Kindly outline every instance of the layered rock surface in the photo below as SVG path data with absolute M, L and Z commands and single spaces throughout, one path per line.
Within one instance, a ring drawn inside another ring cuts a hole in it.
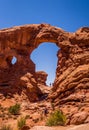
M 89 122 L 89 29 L 88 27 L 84 27 L 80 29 L 74 33 L 70 33 L 66 32 L 59 28 L 51 26 L 52 25 L 46 24 L 34 24 L 30 25 L 27 25 L 9 28 L 7 29 L 0 30 L 0 92 L 6 95 L 7 94 L 9 93 L 13 95 L 15 93 L 21 93 L 25 87 L 25 92 L 27 91 L 29 96 L 34 95 L 32 100 L 30 96 L 30 101 L 32 101 L 39 100 L 39 96 L 43 94 L 41 88 L 40 90 L 39 84 L 45 85 L 46 74 L 41 80 L 42 74 L 40 76 L 40 73 L 36 73 L 35 69 L 35 65 L 31 59 L 29 58 L 33 50 L 37 48 L 41 43 L 46 42 L 52 42 L 58 46 L 60 48 L 57 54 L 58 60 L 56 72 L 56 77 L 50 95 L 49 93 L 49 98 L 56 108 L 56 107 L 61 109 L 67 116 L 69 121 L 67 122 L 70 124 L 78 124 L 86 122 Z M 17 59 L 17 62 L 13 65 L 10 63 L 14 55 Z M 78 123 L 78 119 L 80 119 L 79 121 Z
M 63 52 L 63 50 L 60 50 L 57 55 L 58 57 L 58 61 L 56 75 L 56 79 L 54 83 L 53 91 L 50 97 L 57 107 L 58 107 L 68 116 L 69 120 L 69 122 L 67 123 L 74 124 L 79 124 L 85 122 L 89 122 L 89 28 L 81 28 L 76 32 L 69 36 L 69 42 L 71 46 L 66 51 L 66 53 Z M 65 41 L 61 41 L 64 43 L 65 45 Z

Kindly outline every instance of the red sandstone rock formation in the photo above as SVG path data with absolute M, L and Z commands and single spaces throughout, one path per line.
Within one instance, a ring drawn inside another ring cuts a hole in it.
M 42 95 L 42 93 L 40 89 L 39 88 L 38 86 L 37 88 L 37 83 L 33 75 L 29 73 L 25 74 L 24 76 L 22 76 L 20 80 L 22 80 L 20 82 L 20 86 L 23 86 L 23 89 L 26 94 L 27 96 L 28 94 L 28 97 L 31 102 L 38 101 L 40 96 Z
M 46 82 L 48 74 L 46 72 L 42 71 L 37 71 L 35 76 L 37 83 L 38 88 L 39 88 L 44 96 L 43 97 L 49 94 L 51 89 L 51 87 L 48 87 L 46 84 Z
M 55 106 L 60 108 L 67 116 L 70 124 L 76 123 L 78 118 L 80 119 L 79 123 L 88 122 L 89 122 L 89 69 L 89 29 L 88 27 L 84 27 L 80 29 L 74 33 L 70 33 L 66 32 L 59 28 L 51 26 L 52 25 L 46 24 L 35 24 L 30 25 L 27 25 L 15 27 L 7 29 L 4 29 L 0 31 L 0 91 L 4 93 L 9 93 L 13 91 L 13 93 L 19 91 L 20 93 L 23 89 L 23 86 L 19 86 L 21 79 L 27 72 L 33 75 L 33 76 L 36 81 L 40 81 L 36 78 L 35 65 L 29 57 L 34 49 L 35 49 L 43 42 L 52 42 L 61 48 L 58 52 L 57 57 L 58 55 L 58 60 L 56 72 L 56 77 L 52 91 L 49 96 L 49 97 L 53 103 L 54 102 Z M 34 92 L 37 98 L 39 95 L 38 89 L 40 91 L 36 83 L 35 82 L 34 89 L 38 90 Z M 11 60 L 14 55 L 17 59 L 17 61 L 15 65 L 11 65 Z M 83 110 L 84 117 L 82 117 L 82 112 Z M 31 87 L 32 86 L 28 87 L 30 92 Z M 28 86 L 26 81 L 26 86 Z M 3 91 L 3 89 L 5 90 L 7 91 Z
M 36 76 L 35 76 L 38 84 L 45 85 L 46 87 L 46 82 L 48 74 L 46 72 L 42 71 L 37 71 L 36 74 Z

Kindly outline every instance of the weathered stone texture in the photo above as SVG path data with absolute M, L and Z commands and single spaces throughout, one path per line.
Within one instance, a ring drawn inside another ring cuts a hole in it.
M 46 82 L 48 74 L 46 72 L 42 71 L 37 71 L 35 76 L 38 84 L 45 85 L 46 87 Z
M 37 85 L 39 81 L 40 82 L 45 85 L 45 78 L 44 81 L 37 79 L 37 74 L 35 71 L 35 65 L 30 58 L 29 58 L 33 50 L 37 48 L 42 42 L 52 42 L 54 43 L 60 48 L 57 54 L 58 60 L 56 72 L 56 76 L 52 90 L 50 94 L 49 93 L 49 98 L 55 105 L 55 107 L 59 107 L 68 117 L 69 119 L 72 118 L 71 122 L 69 120 L 69 123 L 76 123 L 77 118 L 79 117 L 82 121 L 78 122 L 81 123 L 86 122 L 86 121 L 89 116 L 89 100 L 88 102 L 89 96 L 89 29 L 88 27 L 84 27 L 80 29 L 74 33 L 70 33 L 66 32 L 59 28 L 51 26 L 52 25 L 46 24 L 34 24 L 30 25 L 27 25 L 15 27 L 7 29 L 4 29 L 0 31 L 0 91 L 6 92 L 8 91 L 2 91 L 3 87 L 7 88 L 7 90 L 12 91 L 13 90 L 9 87 L 14 87 L 13 92 L 20 91 L 22 91 L 23 87 L 22 89 L 16 89 L 19 88 L 19 83 L 21 83 L 21 77 L 26 76 L 27 72 L 31 74 L 36 82 L 34 86 L 31 82 L 30 87 L 26 81 L 25 85 L 27 86 L 27 89 L 30 93 L 30 89 L 35 90 L 35 96 L 34 100 L 38 98 L 39 96 L 39 92 L 41 95 L 41 90 L 39 89 Z M 15 65 L 11 65 L 11 60 L 14 55 L 17 59 L 17 61 Z M 85 112 L 86 118 L 85 116 L 81 117 L 82 110 L 84 114 Z M 38 74 L 40 78 L 41 80 L 42 75 Z

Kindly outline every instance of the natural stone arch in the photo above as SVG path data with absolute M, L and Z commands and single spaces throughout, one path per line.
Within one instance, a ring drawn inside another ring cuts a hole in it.
M 70 58 L 70 54 L 77 53 L 78 53 L 78 49 L 80 49 L 84 47 L 84 46 L 88 46 L 88 28 L 84 28 L 79 30 L 75 33 L 70 33 L 66 32 L 59 28 L 52 26 L 49 24 L 34 24 L 30 25 L 18 26 L 12 28 L 6 29 L 1 30 L 0 33 L 0 58 L 1 64 L 0 62 L 0 67 L 3 68 L 4 64 L 2 64 L 2 60 L 4 62 L 6 62 L 6 58 L 9 54 L 17 57 L 18 61 L 18 64 L 21 64 L 22 62 L 22 66 L 24 63 L 24 69 L 25 67 L 30 68 L 26 70 L 26 71 L 30 69 L 29 73 L 31 70 L 33 74 L 35 71 L 35 67 L 34 63 L 30 60 L 29 61 L 29 56 L 35 48 L 37 48 L 41 43 L 46 42 L 52 42 L 56 44 L 57 46 L 61 48 L 61 49 L 59 53 L 61 54 L 58 54 L 58 59 L 60 56 L 60 60 L 62 57 L 61 66 L 60 65 L 60 61 L 58 61 L 57 71 L 61 70 L 62 67 L 63 69 L 62 63 L 64 66 L 64 62 L 67 60 L 72 58 L 72 55 Z M 31 68 L 27 67 L 27 66 L 28 62 L 30 67 L 33 66 L 33 68 Z M 82 37 L 79 36 L 82 35 Z M 6 68 L 8 68 L 7 65 Z M 58 73 L 57 76 L 59 76 Z M 82 39 L 82 43 L 81 41 Z M 71 62 L 70 63 L 71 65 Z
M 0 77 L 1 81 L 0 86 L 2 86 L 6 81 L 4 80 L 7 80 L 9 85 L 7 85 L 15 88 L 15 87 L 19 86 L 20 78 L 28 72 L 32 74 L 35 79 L 35 64 L 31 61 L 33 60 L 29 59 L 29 55 L 31 55 L 32 51 L 38 47 L 41 43 L 46 42 L 52 42 L 59 46 L 65 50 L 66 50 L 66 47 L 69 46 L 68 39 L 69 33 L 66 32 L 59 28 L 51 26 L 52 25 L 46 24 L 31 24 L 33 25 L 28 25 L 15 27 L 7 29 L 4 29 L 0 31 L 0 62 L 1 60 L 0 67 L 2 77 L 1 75 Z M 9 57 L 13 57 L 11 56 L 16 56 L 18 60 L 18 62 L 14 65 L 16 66 L 9 66 L 6 59 Z M 64 44 L 63 41 L 66 41 L 67 39 L 67 44 Z M 8 75 L 8 77 L 5 76 Z M 14 92 L 14 89 L 13 90 Z
M 23 66 L 24 63 L 24 67 L 29 68 L 24 71 L 24 73 L 28 71 L 28 72 L 35 73 L 35 67 L 34 63 L 30 60 L 29 61 L 29 56 L 35 48 L 37 48 L 41 43 L 46 42 L 52 42 L 56 44 L 57 46 L 61 48 L 61 49 L 58 55 L 58 60 L 60 57 L 60 59 L 62 58 L 61 64 L 60 66 L 60 61 L 58 61 L 57 72 L 56 78 L 57 76 L 58 78 L 61 73 L 61 68 L 63 68 L 64 62 L 70 59 L 70 64 L 74 63 L 71 61 L 70 54 L 74 53 L 78 53 L 77 52 L 76 50 L 80 49 L 82 46 L 86 46 L 83 43 L 85 40 L 87 45 L 86 37 L 87 39 L 87 37 L 86 33 L 88 32 L 88 28 L 84 28 L 79 30 L 78 32 L 74 33 L 70 33 L 66 32 L 59 28 L 52 26 L 48 24 L 33 24 L 31 25 L 27 25 L 15 27 L 7 29 L 4 29 L 0 31 L 0 62 L 1 60 L 0 66 L 1 68 L 5 67 L 7 68 L 9 67 L 5 66 L 6 58 L 10 53 L 10 56 L 16 56 L 18 60 L 17 68 L 19 69 L 18 64 L 19 66 L 19 64 Z M 82 38 L 81 38 L 79 34 L 82 34 Z M 27 63 L 29 66 L 31 67 L 27 67 Z M 82 43 L 81 44 L 81 41 L 82 39 Z M 79 44 L 79 45 L 77 44 L 78 42 Z M 2 63 L 3 61 L 3 65 Z
M 68 123 L 75 123 L 76 125 L 76 121 L 77 119 L 77 123 L 82 123 L 78 120 L 77 115 L 81 119 L 83 119 L 82 122 L 87 122 L 85 121 L 88 116 L 88 111 L 84 110 L 85 114 L 84 119 L 81 116 L 81 108 L 79 111 L 78 107 L 79 106 L 83 105 L 82 106 L 87 108 L 88 109 L 86 104 L 88 100 L 89 91 L 89 28 L 85 27 L 80 29 L 74 33 L 70 33 L 66 32 L 59 28 L 52 26 L 48 24 L 34 24 L 30 25 L 27 25 L 15 27 L 7 29 L 0 30 L 0 87 L 0 93 L 1 91 L 1 86 L 7 82 L 8 86 L 14 87 L 16 89 L 6 89 L 13 94 L 14 92 L 19 91 L 25 89 L 24 84 L 26 88 L 27 83 L 23 83 L 23 86 L 19 88 L 19 83 L 21 79 L 24 80 L 24 76 L 25 74 L 25 78 L 29 79 L 31 84 L 32 89 L 28 86 L 27 85 L 28 97 L 30 92 L 31 95 L 32 93 L 31 97 L 37 97 L 31 100 L 33 101 L 38 100 L 40 95 L 42 94 L 41 90 L 38 88 L 37 83 L 35 76 L 36 76 L 35 69 L 35 64 L 29 59 L 29 55 L 31 55 L 32 51 L 40 45 L 41 43 L 46 42 L 52 42 L 56 44 L 56 45 L 62 49 L 57 53 L 58 59 L 58 60 L 56 72 L 56 78 L 54 83 L 54 87 L 52 89 L 52 93 L 50 93 L 49 97 L 56 107 L 57 106 L 61 108 L 64 113 L 71 117 L 71 112 L 72 114 L 72 120 Z M 17 64 L 13 67 L 13 70 L 9 70 L 12 69 L 7 64 L 6 58 L 10 51 L 17 55 L 18 60 Z M 74 114 L 72 110 L 72 106 L 74 109 L 74 111 L 77 107 L 77 113 L 79 113 L 79 115 Z M 68 106 L 70 103 L 70 115 L 68 112 Z M 76 102 L 78 105 L 76 107 Z M 4 91 L 2 90 L 2 92 L 6 92 Z M 35 92 L 34 90 L 35 87 Z M 66 108 L 66 113 L 65 111 Z
M 22 49 L 27 50 L 31 49 L 29 50 L 36 48 L 40 43 L 47 42 L 51 42 L 55 43 L 59 46 L 61 46 L 57 43 L 59 43 L 58 37 L 62 37 L 59 39 L 62 41 L 68 39 L 68 37 L 69 33 L 66 32 L 59 28 L 54 27 L 49 25 L 50 24 L 41 24 L 36 25 L 32 24 L 34 25 L 28 25 L 17 27 L 10 28 L 9 30 L 7 29 L 2 30 L 0 31 L 1 39 L 0 38 L 1 45 L 0 49 L 1 51 L 9 46 L 12 49 L 17 49 L 17 50 L 21 48 Z M 2 36 L 3 34 L 5 37 L 4 39 Z M 20 48 L 18 47 L 20 46 Z
M 25 67 L 22 67 L 24 72 L 21 73 L 23 74 L 18 74 L 19 78 L 20 77 L 27 72 L 34 73 L 35 73 L 35 66 L 31 59 L 29 61 L 29 56 L 35 48 L 37 48 L 41 43 L 46 42 L 52 42 L 59 46 L 65 50 L 66 50 L 67 46 L 69 46 L 68 39 L 68 35 L 70 34 L 66 32 L 59 28 L 51 26 L 48 24 L 39 24 L 35 25 L 34 24 L 30 25 L 27 25 L 18 27 L 14 27 L 9 29 L 5 29 L 0 31 L 0 47 L 1 55 L 0 59 L 2 59 L 4 56 L 3 61 L 8 62 L 6 61 L 7 57 L 9 57 L 16 56 L 18 60 L 17 67 L 18 73 L 20 70 L 18 69 L 20 69 L 19 65 Z M 4 66 L 1 62 L 1 68 L 4 68 L 2 67 L 9 69 L 9 66 Z M 67 44 L 62 43 L 64 42 L 61 41 L 65 41 L 65 43 L 66 43 L 66 39 L 67 40 Z M 60 43 L 59 41 L 60 38 Z

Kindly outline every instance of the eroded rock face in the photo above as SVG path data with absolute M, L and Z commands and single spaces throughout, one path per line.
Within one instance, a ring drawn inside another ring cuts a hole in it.
M 33 85 L 35 89 L 40 91 L 37 85 L 39 80 L 36 79 L 35 65 L 29 57 L 34 49 L 35 49 L 43 42 L 52 42 L 56 44 L 60 49 L 57 54 L 58 58 L 58 60 L 56 72 L 56 76 L 54 84 L 52 91 L 49 96 L 49 97 L 53 103 L 54 102 L 55 107 L 59 107 L 68 117 L 69 119 L 69 123 L 70 123 L 74 121 L 74 123 L 76 122 L 75 119 L 78 116 L 74 116 L 77 112 L 81 117 L 81 111 L 85 112 L 87 111 L 86 115 L 88 115 L 86 117 L 82 118 L 82 124 L 89 117 L 88 112 L 89 114 L 89 105 L 88 101 L 89 97 L 89 28 L 85 27 L 80 29 L 74 33 L 70 33 L 66 32 L 59 28 L 51 26 L 52 25 L 46 24 L 33 24 L 31 25 L 27 25 L 15 27 L 7 29 L 4 29 L 0 31 L 0 91 L 4 93 L 11 92 L 12 92 L 13 89 L 13 93 L 18 91 L 22 91 L 23 87 L 19 89 L 19 84 L 21 80 L 21 76 L 22 78 L 27 72 L 33 75 L 35 81 L 36 81 L 35 85 Z M 15 65 L 11 65 L 11 60 L 14 55 L 17 59 L 17 61 Z M 39 92 L 35 90 L 36 97 L 39 97 Z M 31 86 L 27 87 L 30 91 Z M 71 118 L 75 118 L 71 120 L 73 121 L 70 122 Z M 3 91 L 4 87 L 6 91 Z
M 88 106 L 89 106 L 88 102 L 89 96 L 89 28 L 81 28 L 76 32 L 69 36 L 69 41 L 71 46 L 65 52 L 61 49 L 58 53 L 58 61 L 56 75 L 56 79 L 54 83 L 53 91 L 50 97 L 55 104 L 57 106 L 67 115 L 70 120 L 70 125 L 71 123 L 73 124 L 86 122 L 85 119 L 87 118 L 89 110 Z M 84 116 L 80 113 L 86 113 L 87 110 L 87 112 L 86 116 Z M 66 44 L 64 40 L 63 43 L 65 43 Z M 77 120 L 79 119 L 79 123 Z M 78 117 L 77 115 L 79 115 L 79 118 Z M 59 39 L 60 41 L 60 38 Z
M 46 83 L 47 78 L 48 74 L 46 72 L 42 71 L 37 71 L 35 76 L 38 84 L 39 84 L 47 86 Z
M 40 87 L 37 87 L 37 82 L 34 77 L 31 73 L 29 73 L 25 74 L 25 75 L 21 77 L 20 82 L 20 86 L 23 86 L 24 92 L 24 94 L 25 92 L 27 96 L 28 95 L 29 100 L 32 102 L 38 101 L 40 96 L 42 95 L 42 91 L 38 88 Z

